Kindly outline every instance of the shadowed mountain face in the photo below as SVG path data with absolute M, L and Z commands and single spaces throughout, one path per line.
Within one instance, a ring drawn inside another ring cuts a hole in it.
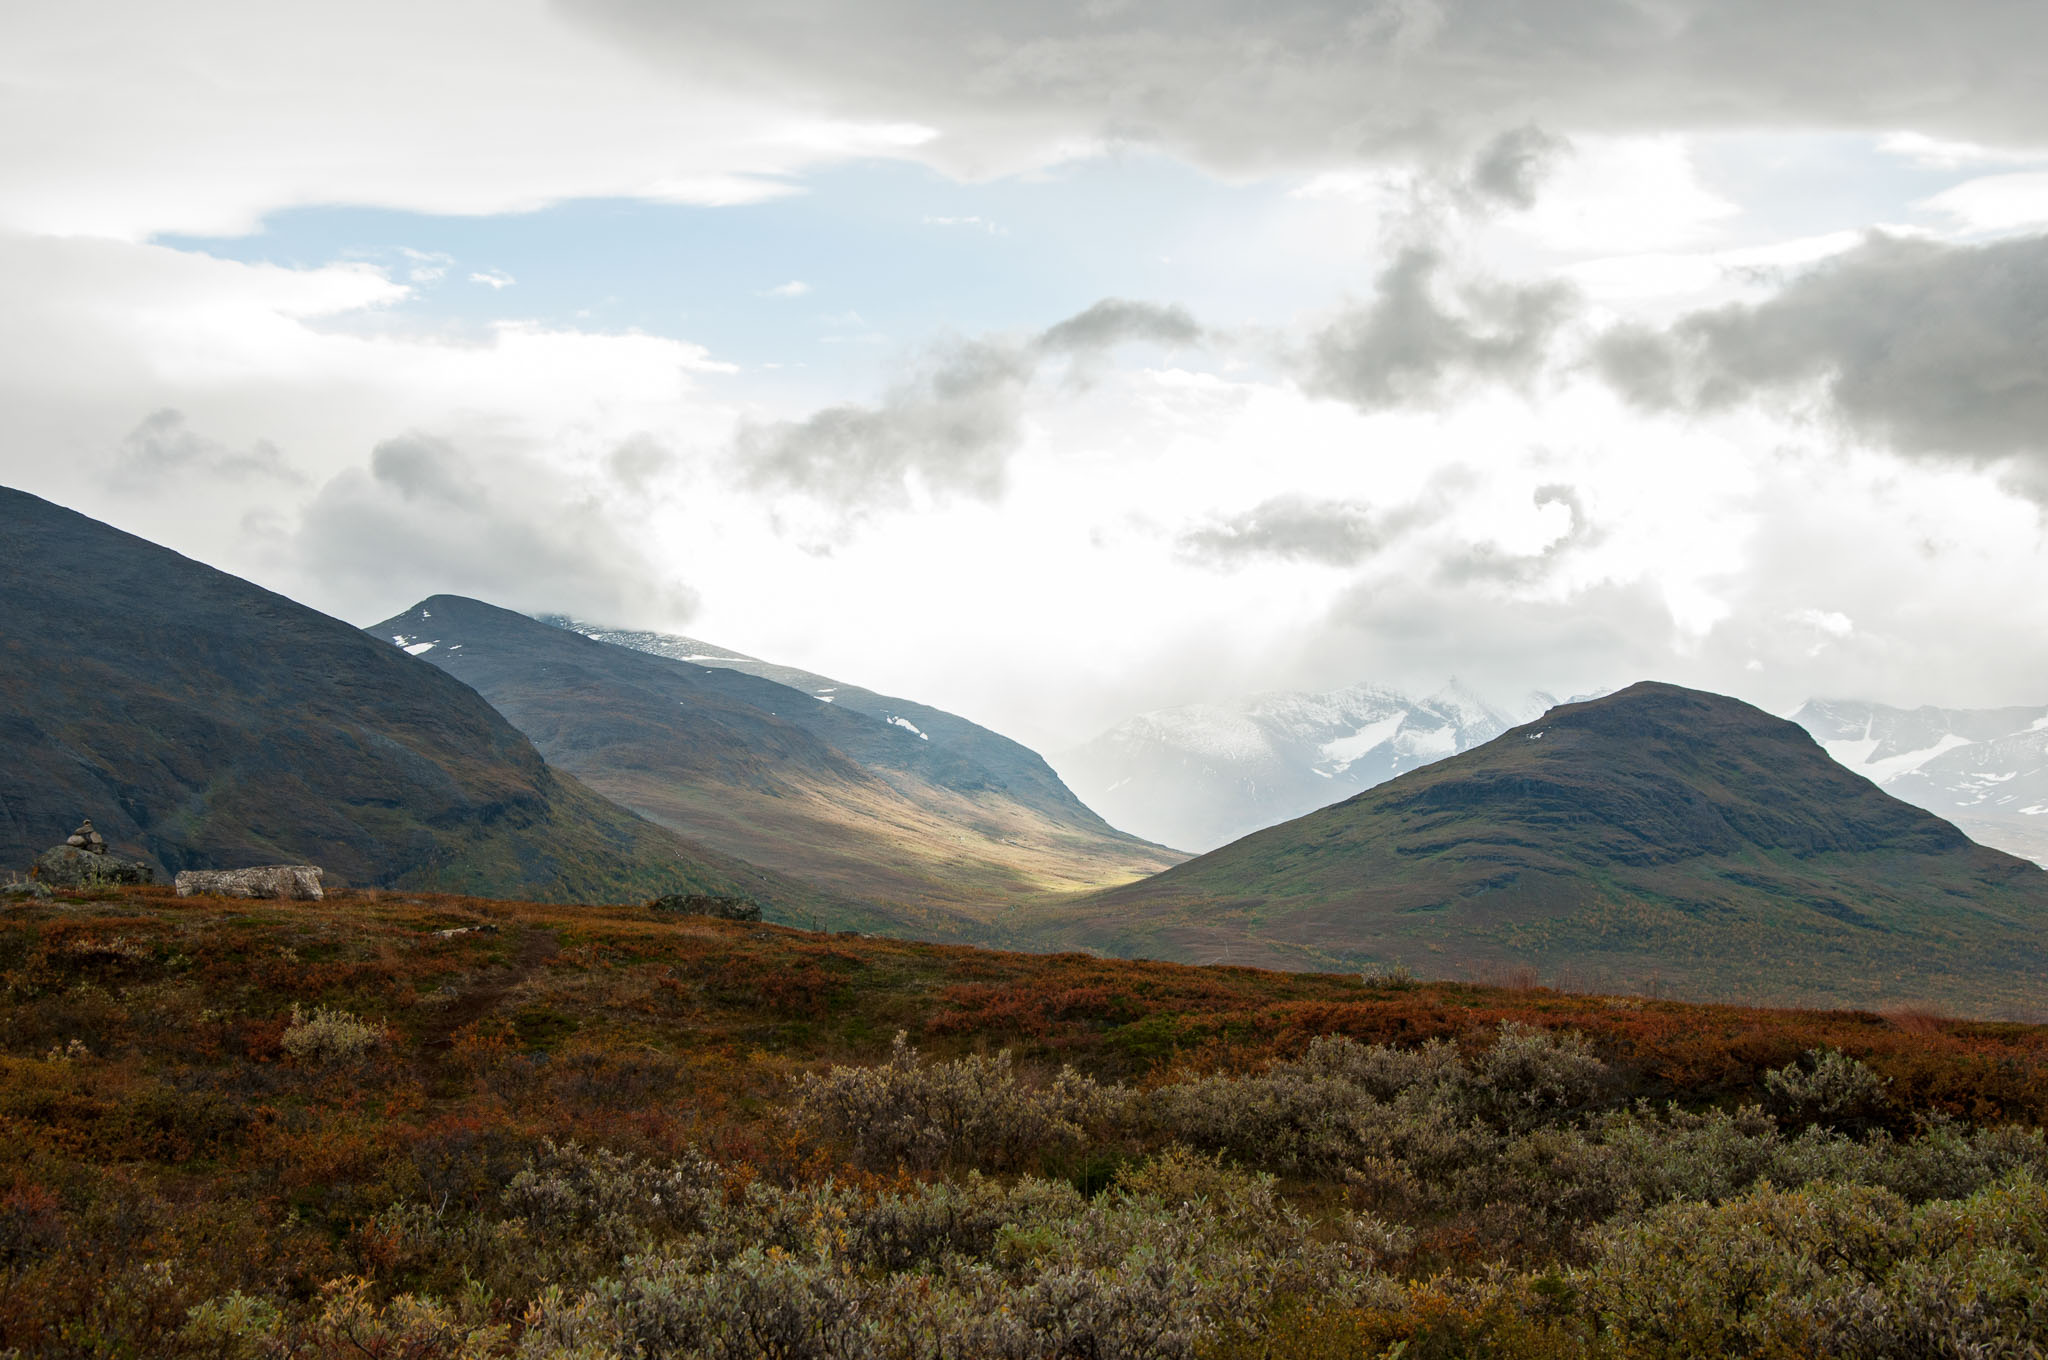
M 440 595 L 370 630 L 474 687 L 560 767 L 576 774 L 601 793 L 703 843 L 841 893 L 891 905 L 936 934 L 962 930 L 1018 899 L 1125 882 L 1174 863 L 1180 856 L 1114 830 L 1077 801 L 1029 750 L 948 714 L 756 661 L 747 670 L 709 660 L 750 661 L 685 639 L 625 635 L 670 646 L 619 645 L 472 600 Z
M 1141 883 L 1044 914 L 1039 921 L 1057 939 L 1170 958 L 1342 967 L 1400 963 L 1429 975 L 1480 976 L 1520 967 L 1577 984 L 1743 1000 L 1864 1006 L 1925 1001 L 1984 1014 L 2048 1012 L 2048 992 L 2038 980 L 2048 962 L 2048 872 L 1971 842 L 1950 824 L 1890 796 L 1829 758 L 1803 729 L 1732 699 L 1648 682 L 1591 702 L 1563 705 L 1479 748 L 1409 773 L 1339 804 L 1250 836 Z
M 568 900 L 624 900 L 664 891 L 747 892 L 776 902 L 777 890 L 750 867 L 708 855 L 549 769 L 530 742 L 464 685 L 341 622 L 111 527 L 17 491 L 0 488 L 0 771 L 0 864 L 21 867 L 89 815 L 118 852 L 142 856 L 164 871 L 285 861 L 318 863 L 339 883 Z

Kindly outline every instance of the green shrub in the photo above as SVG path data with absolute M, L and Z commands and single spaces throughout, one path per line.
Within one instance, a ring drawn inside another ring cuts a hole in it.
M 291 1021 L 281 1039 L 281 1045 L 287 1054 L 303 1062 L 322 1064 L 361 1060 L 386 1042 L 387 1034 L 383 1027 L 365 1022 L 346 1010 L 319 1007 L 307 1016 L 295 1003 L 291 1013 Z
M 1121 1105 L 1121 1088 L 1108 1089 L 1066 1068 L 1045 1088 L 1020 1082 L 1006 1050 L 993 1058 L 975 1055 L 952 1061 L 923 1063 L 903 1032 L 897 1033 L 889 1059 L 874 1067 L 834 1066 L 827 1074 L 810 1076 L 801 1084 L 795 1113 L 799 1122 L 818 1134 L 845 1142 L 861 1165 L 883 1169 L 902 1166 L 921 1171 L 949 1164 L 1004 1170 L 1020 1166 L 1031 1155 L 1076 1145 L 1084 1136 L 1084 1126 L 1112 1120 Z

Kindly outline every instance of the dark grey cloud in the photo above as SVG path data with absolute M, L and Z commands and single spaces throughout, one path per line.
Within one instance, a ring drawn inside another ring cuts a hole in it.
M 1101 301 L 1040 333 L 1035 345 L 1041 352 L 1086 354 L 1124 343 L 1147 342 L 1169 346 L 1185 346 L 1201 343 L 1205 331 L 1185 308 L 1115 298 Z
M 1044 363 L 1058 356 L 1082 364 L 1123 343 L 1193 344 L 1203 341 L 1204 331 L 1184 308 L 1107 298 L 1027 339 L 957 338 L 934 347 L 924 363 L 872 405 L 846 404 L 825 408 L 800 421 L 748 425 L 737 434 L 736 451 L 744 480 L 757 487 L 782 487 L 849 507 L 900 502 L 912 477 L 933 492 L 994 500 L 1003 490 L 1007 463 L 1021 442 L 1023 401 Z
M 1629 400 L 1649 408 L 1711 410 L 1758 396 L 1821 384 L 1833 411 L 1855 432 L 1906 452 L 1989 460 L 2017 454 L 2048 458 L 2048 237 L 2028 237 L 1972 247 L 1879 236 L 1791 281 L 1769 300 L 1693 313 L 1662 331 L 1633 326 L 1609 332 L 1595 346 L 1598 370 Z
M 1569 141 L 1532 124 L 1504 132 L 1482 147 L 1474 158 L 1465 180 L 1474 196 L 1511 208 L 1525 210 L 1534 207 L 1542 182 L 1570 148 Z
M 1964 0 L 1944 7 L 1908 0 L 1404 0 L 892 0 L 823 8 L 807 0 L 712 5 L 661 0 L 560 0 L 562 7 L 681 80 L 732 85 L 830 116 L 923 122 L 945 134 L 920 152 L 958 171 L 993 173 L 1084 138 L 1153 145 L 1229 172 L 1300 168 L 1388 155 L 1471 153 L 1502 130 L 1536 123 L 1571 134 L 1805 127 L 1899 129 L 2014 146 L 2048 143 L 2048 102 L 2040 98 L 2038 53 L 2048 49 L 2048 8 L 2025 0 Z
M 1378 277 L 1373 298 L 1346 311 L 1313 338 L 1302 362 L 1304 388 L 1314 394 L 1338 398 L 1368 411 L 1432 400 L 1468 380 L 1521 381 L 1539 368 L 1557 331 L 1574 312 L 1576 295 L 1564 284 L 1527 285 L 1472 280 L 1450 288 L 1439 283 L 1444 261 L 1428 247 L 1412 246 L 1402 251 Z
M 163 407 L 148 414 L 123 439 L 115 459 L 115 475 L 125 482 L 150 483 L 191 475 L 234 478 L 263 477 L 286 483 L 302 483 L 305 477 L 287 463 L 279 448 L 267 441 L 259 441 L 246 450 L 236 450 L 192 430 L 182 412 Z
M 1285 495 L 1272 498 L 1243 513 L 1187 531 L 1178 538 L 1178 546 L 1185 555 L 1212 566 L 1231 567 L 1254 559 L 1275 559 L 1353 567 L 1373 555 L 1423 517 L 1417 510 L 1379 512 L 1360 502 Z
M 381 442 L 374 447 L 370 463 L 371 476 L 378 482 L 397 491 L 405 500 L 438 503 L 444 506 L 470 510 L 482 508 L 487 497 L 486 489 L 473 471 L 467 458 L 451 442 L 415 432 Z
M 367 466 L 348 469 L 323 485 L 304 509 L 295 544 L 304 572 L 331 593 L 386 601 L 388 613 L 426 595 L 443 592 L 471 595 L 525 611 L 546 610 L 622 618 L 664 618 L 679 626 L 696 609 L 696 595 L 686 584 L 664 578 L 613 509 L 512 451 L 474 449 L 445 438 L 412 432 L 376 445 Z

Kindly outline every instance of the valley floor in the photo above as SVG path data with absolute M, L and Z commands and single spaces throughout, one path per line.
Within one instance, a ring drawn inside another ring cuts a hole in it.
M 1776 1011 L 1466 985 L 1010 953 L 607 908 L 368 893 L 309 904 L 230 902 L 140 889 L 7 907 L 0 926 L 0 1355 L 57 1356 L 1098 1356 L 2037 1355 L 2048 1346 L 2048 1029 L 1907 1012 Z

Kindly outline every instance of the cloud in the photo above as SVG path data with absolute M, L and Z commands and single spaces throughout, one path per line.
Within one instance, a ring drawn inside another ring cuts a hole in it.
M 1228 568 L 1252 559 L 1275 559 L 1341 567 L 1356 566 L 1418 520 L 1415 512 L 1382 514 L 1360 501 L 1320 500 L 1289 494 L 1271 498 L 1245 512 L 1183 533 L 1177 543 L 1185 555 L 1206 565 Z
M 1436 399 L 1468 379 L 1517 382 L 1529 377 L 1543 361 L 1552 337 L 1573 311 L 1574 291 L 1560 283 L 1524 285 L 1489 282 L 1466 283 L 1445 298 L 1437 284 L 1443 257 L 1428 247 L 1412 246 L 1402 250 L 1379 276 L 1373 299 L 1348 310 L 1313 337 L 1302 361 L 1304 388 L 1314 394 L 1337 398 L 1367 411 Z
M 760 291 L 760 296 L 773 298 L 790 299 L 804 296 L 812 291 L 811 286 L 803 280 L 792 280 Z
M 566 10 L 673 77 L 724 80 L 853 119 L 907 119 L 942 130 L 919 154 L 960 174 L 994 175 L 1110 146 L 1153 146 L 1229 173 L 1320 169 L 1368 158 L 1474 153 L 1505 129 L 1537 124 L 1573 135 L 1804 126 L 1893 132 L 1904 124 L 1929 137 L 1993 144 L 2048 144 L 2048 109 L 2039 98 L 2036 53 L 2048 46 L 2048 15 L 2038 6 L 1989 2 L 1939 12 L 1916 0 L 1820 0 L 1790 7 L 1772 0 L 1433 0 L 1337 5 L 1324 0 L 1052 1 L 1022 6 L 993 0 L 881 0 L 854 8 L 678 5 L 661 0 L 565 0 Z
M 1531 124 L 1504 132 L 1482 147 L 1473 160 L 1466 181 L 1472 193 L 1510 208 L 1526 210 L 1535 206 L 1538 188 L 1560 157 L 1570 152 L 1570 142 Z
M 499 448 L 476 451 L 434 434 L 410 433 L 378 443 L 365 467 L 348 468 L 328 481 L 306 506 L 293 547 L 305 571 L 332 580 L 332 588 L 391 598 L 392 592 L 470 594 L 514 609 L 590 613 L 601 617 L 658 618 L 679 626 L 697 609 L 697 594 L 683 582 L 668 578 L 630 533 L 630 524 L 601 498 L 516 450 Z
M 483 485 L 472 475 L 467 460 L 446 440 L 414 433 L 381 442 L 373 449 L 370 465 L 373 480 L 397 491 L 405 501 L 471 511 L 482 508 L 487 498 Z
M 1099 301 L 1083 311 L 1043 331 L 1034 343 L 1040 352 L 1079 354 L 1095 353 L 1125 343 L 1147 342 L 1168 346 L 1186 346 L 1201 343 L 1206 333 L 1185 308 L 1112 298 Z
M 1543 581 L 1569 552 L 1599 543 L 1605 535 L 1592 523 L 1578 490 L 1570 485 L 1553 483 L 1536 487 L 1532 497 L 1534 506 L 1560 505 L 1569 512 L 1568 529 L 1533 553 L 1509 553 L 1493 543 L 1480 543 L 1467 550 L 1442 556 L 1435 567 L 1436 578 L 1450 585 L 1478 582 L 1494 582 L 1506 585 L 1527 586 Z
M 514 277 L 501 270 L 471 272 L 468 277 L 471 282 L 490 287 L 495 291 L 499 291 L 516 283 Z
M 1046 360 L 1057 355 L 1084 362 L 1125 343 L 1193 344 L 1202 340 L 1205 332 L 1185 309 L 1123 299 L 1106 299 L 1026 340 L 959 337 L 936 346 L 923 366 L 893 387 L 875 405 L 843 404 L 821 409 L 803 420 L 744 425 L 736 436 L 735 450 L 745 483 L 801 492 L 843 507 L 904 503 L 913 482 L 930 494 L 994 500 L 1003 492 L 1007 462 L 1021 444 L 1024 396 Z
M 2048 457 L 2048 237 L 2030 237 L 1977 246 L 1956 246 L 1876 234 L 1856 249 L 1829 259 L 1760 303 L 1693 312 L 1664 330 L 1631 325 L 1610 330 L 1594 347 L 1597 369 L 1624 396 L 1642 408 L 1712 411 L 1763 395 L 1792 393 L 1817 385 L 1829 411 L 1855 433 L 1905 452 L 1987 461 L 2014 455 Z
M 1036 366 L 1026 350 L 996 341 L 958 340 L 942 347 L 935 363 L 889 391 L 877 406 L 841 405 L 826 408 L 801 421 L 749 426 L 739 432 L 736 444 L 746 480 L 756 486 L 780 486 L 846 505 L 901 501 L 909 477 L 936 493 L 959 493 L 990 500 L 1001 492 L 1005 462 L 1020 442 L 1022 396 Z
M 287 483 L 303 483 L 306 478 L 286 461 L 277 446 L 261 439 L 241 453 L 191 430 L 180 410 L 166 407 L 151 412 L 123 439 L 115 461 L 114 475 L 125 482 L 158 483 L 168 479 L 265 478 Z

